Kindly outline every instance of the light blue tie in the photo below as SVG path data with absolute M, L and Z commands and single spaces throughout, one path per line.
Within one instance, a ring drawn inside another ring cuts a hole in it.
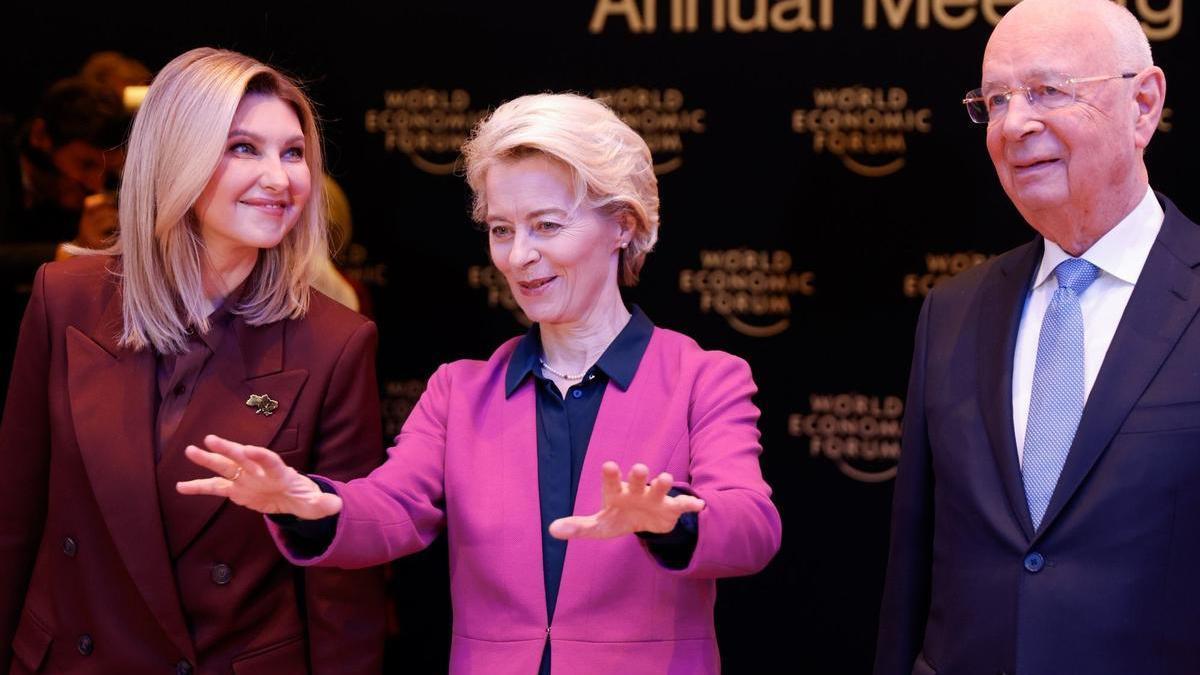
M 1058 285 L 1043 319 L 1037 351 L 1023 453 L 1022 473 L 1030 515 L 1035 529 L 1039 527 L 1064 464 L 1081 418 L 1084 400 L 1084 330 L 1079 298 L 1099 274 L 1099 269 L 1087 260 L 1071 258 L 1059 264 L 1054 271 Z

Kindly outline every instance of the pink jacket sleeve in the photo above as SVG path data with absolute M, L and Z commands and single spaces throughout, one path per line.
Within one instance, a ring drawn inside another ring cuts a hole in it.
M 693 382 L 688 435 L 680 441 L 690 445 L 690 481 L 677 484 L 705 500 L 706 506 L 699 514 L 698 540 L 689 565 L 681 570 L 663 570 L 670 573 L 693 577 L 710 578 L 746 575 L 760 571 L 778 551 L 781 541 L 781 523 L 779 514 L 770 498 L 771 490 L 762 477 L 759 462 L 761 450 L 757 425 L 759 410 L 750 400 L 757 391 L 748 364 L 742 359 L 721 352 L 708 352 Z
M 451 385 L 448 365 L 442 365 L 432 376 L 425 391 L 388 452 L 388 460 L 366 477 L 346 482 L 320 477 L 333 487 L 344 502 L 333 541 L 323 554 L 310 558 L 297 558 L 288 551 L 278 527 L 267 518 L 267 525 L 281 552 L 294 564 L 356 568 L 381 564 L 425 548 L 436 538 L 444 525 L 444 463 L 447 410 Z

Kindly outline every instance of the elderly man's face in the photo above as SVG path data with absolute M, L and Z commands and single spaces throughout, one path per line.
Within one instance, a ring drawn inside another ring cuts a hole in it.
M 1020 212 L 1039 230 L 1040 214 L 1068 209 L 1085 218 L 1107 201 L 1113 191 L 1121 191 L 1137 168 L 1140 154 L 1133 137 L 1138 108 L 1126 80 L 1113 80 L 1076 85 L 1076 102 L 1062 108 L 1046 110 L 1032 105 L 1018 92 L 1012 98 L 1003 117 L 988 124 L 987 147 L 1003 188 Z M 1060 14 L 1046 17 L 1021 15 L 1019 20 L 1000 24 L 990 41 L 985 54 L 982 77 L 984 86 L 1001 85 L 1014 88 L 1064 77 L 1089 77 L 1119 74 L 1110 34 L 1099 21 L 1075 14 L 1068 18 Z

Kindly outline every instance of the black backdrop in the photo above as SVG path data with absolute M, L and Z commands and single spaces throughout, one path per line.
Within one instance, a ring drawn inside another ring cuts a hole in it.
M 465 356 L 483 358 L 502 340 L 524 329 L 519 314 L 487 265 L 486 240 L 468 219 L 468 190 L 453 169 L 454 147 L 479 113 L 521 93 L 568 90 L 605 96 L 652 142 L 659 163 L 663 226 L 640 285 L 626 294 L 656 322 L 748 359 L 760 388 L 763 467 L 784 520 L 784 547 L 765 573 L 722 582 L 716 619 L 727 672 L 868 673 L 884 569 L 891 489 L 915 319 L 927 285 L 1032 237 L 998 185 L 983 145 L 983 129 L 970 124 L 959 101 L 977 83 L 980 60 L 994 14 L 1012 3 L 1001 0 L 599 0 L 471 3 L 443 0 L 365 8 L 184 4 L 167 11 L 105 7 L 4 11 L 1 114 L 23 119 L 49 81 L 73 73 L 93 50 L 117 49 L 156 69 L 185 49 L 207 44 L 241 50 L 305 79 L 325 121 L 330 171 L 351 198 L 355 228 L 347 272 L 369 285 L 381 333 L 379 368 L 388 434 L 395 432 L 437 364 Z M 1194 217 L 1200 214 L 1189 168 L 1196 148 L 1193 26 L 1183 14 L 1183 0 L 1131 0 L 1169 77 L 1168 115 L 1148 154 L 1152 183 Z M 449 615 L 444 542 L 397 565 L 394 583 L 399 629 L 391 657 L 414 673 L 445 670 Z

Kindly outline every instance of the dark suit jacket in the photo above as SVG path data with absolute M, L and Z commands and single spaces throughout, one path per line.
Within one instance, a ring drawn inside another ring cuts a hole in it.
M 1040 528 L 1033 531 L 1019 468 L 1012 422 L 1011 379 L 1016 335 L 1027 291 L 1043 248 L 1040 239 L 998 257 L 937 287 L 927 298 L 918 327 L 894 505 L 890 553 L 875 668 L 876 675 L 1018 673 L 1025 675 L 1140 673 L 1160 675 L 1200 673 L 1200 405 L 1200 229 L 1160 195 L 1166 218 L 1122 317 L 1083 412 L 1081 423 Z
M 133 352 L 115 345 L 122 318 L 120 294 L 107 257 L 87 257 L 46 266 L 39 270 L 23 324 L 0 436 L 0 465 L 5 473 L 0 496 L 0 671 L 63 673 L 230 673 L 379 673 L 385 626 L 382 571 L 297 570 L 278 554 L 259 515 L 218 498 L 178 495 L 174 483 L 211 474 L 186 460 L 182 448 L 209 433 L 275 449 L 296 469 L 347 478 L 366 473 L 382 461 L 379 408 L 374 371 L 375 325 L 316 293 L 307 317 L 253 328 L 235 317 L 232 338 L 223 340 L 204 368 L 176 434 L 164 445 L 162 460 L 155 465 L 156 357 L 149 351 Z M 280 403 L 277 412 L 267 417 L 244 404 L 251 393 L 266 394 Z

